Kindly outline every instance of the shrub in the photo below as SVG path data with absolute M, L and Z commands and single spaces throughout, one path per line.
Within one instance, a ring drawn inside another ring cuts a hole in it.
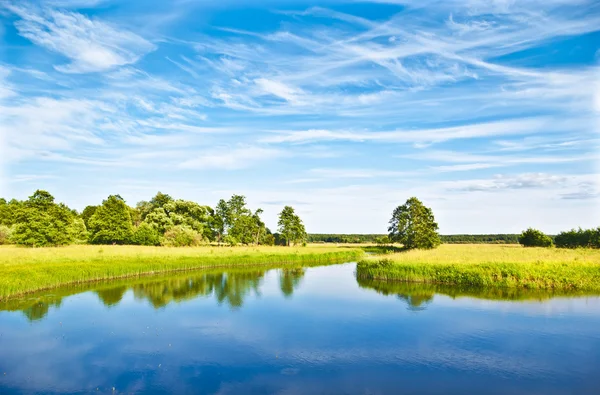
M 540 231 L 532 228 L 530 228 L 523 232 L 522 232 L 518 239 L 519 243 L 525 247 L 550 247 L 553 243 L 551 238 Z
M 135 230 L 132 239 L 132 244 L 148 246 L 157 246 L 161 244 L 160 235 L 156 229 L 146 222 L 142 222 Z
M 200 245 L 202 241 L 202 237 L 199 233 L 188 227 L 178 225 L 171 228 L 167 230 L 161 240 L 161 245 L 166 246 L 174 247 L 193 246 Z
M 9 244 L 10 244 L 11 240 L 12 228 L 5 225 L 0 225 L 0 245 Z
M 585 248 L 600 248 L 600 227 L 599 228 L 584 230 L 580 228 L 578 230 L 572 229 L 572 230 L 559 233 L 555 238 L 556 246 L 560 248 L 576 248 L 580 247 Z

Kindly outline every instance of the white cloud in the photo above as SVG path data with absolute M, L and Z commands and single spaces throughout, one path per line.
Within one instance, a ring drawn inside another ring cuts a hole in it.
M 466 180 L 453 182 L 450 188 L 455 190 L 468 192 L 487 191 L 509 190 L 520 189 L 544 188 L 556 186 L 564 186 L 573 182 L 570 178 L 566 176 L 543 173 L 527 173 L 516 175 L 496 175 L 493 179 Z
M 486 137 L 532 134 L 543 131 L 547 133 L 563 129 L 563 125 L 558 125 L 548 118 L 528 118 L 524 119 L 506 120 L 493 122 L 470 124 L 461 126 L 429 129 L 403 130 L 376 132 L 335 131 L 329 130 L 285 131 L 263 138 L 261 142 L 274 143 L 303 143 L 321 141 L 342 141 L 361 142 L 365 141 L 378 142 L 417 143 L 437 143 L 460 139 L 470 139 Z
M 202 152 L 198 154 L 195 158 L 184 161 L 178 167 L 188 169 L 214 169 L 233 170 L 251 167 L 258 163 L 282 157 L 285 155 L 285 151 L 281 150 L 254 146 L 247 146 L 230 149 L 225 147 L 221 149 Z
M 67 73 L 80 73 L 104 71 L 115 67 L 134 63 L 145 54 L 154 50 L 155 46 L 141 37 L 133 33 L 119 29 L 101 21 L 91 19 L 81 14 L 72 12 L 62 12 L 48 9 L 42 10 L 9 5 L 7 8 L 22 18 L 14 23 L 20 34 L 33 42 L 50 50 L 61 54 L 70 59 L 71 63 L 54 67 L 58 70 Z

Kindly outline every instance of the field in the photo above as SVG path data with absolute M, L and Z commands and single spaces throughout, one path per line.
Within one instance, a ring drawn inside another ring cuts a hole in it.
M 101 246 L 81 245 L 56 248 L 22 248 L 11 246 L 0 247 L 0 300 L 14 296 L 57 287 L 62 285 L 111 279 L 206 268 L 254 266 L 279 264 L 330 263 L 358 260 L 364 252 L 357 248 L 317 246 L 301 247 L 201 247 L 179 248 L 128 246 Z
M 584 249 L 528 248 L 511 245 L 443 245 L 434 250 L 419 250 L 371 256 L 360 261 L 357 267 L 357 275 L 358 279 L 432 283 L 476 287 L 495 287 L 558 290 L 600 291 L 600 250 Z

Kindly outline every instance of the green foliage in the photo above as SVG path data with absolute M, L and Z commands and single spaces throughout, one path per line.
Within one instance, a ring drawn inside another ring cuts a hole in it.
M 388 236 L 382 236 L 375 239 L 375 243 L 378 245 L 386 245 L 391 243 L 391 242 Z
M 540 231 L 532 228 L 528 228 L 527 230 L 522 232 L 518 239 L 519 243 L 525 247 L 550 247 L 553 243 L 551 238 Z
M 424 206 L 417 198 L 413 197 L 407 200 L 405 204 L 397 207 L 394 211 L 391 219 L 389 223 L 389 239 L 394 242 L 402 243 L 405 249 L 431 249 L 440 245 L 441 241 L 437 232 L 438 228 L 438 224 L 436 223 L 431 209 Z
M 74 242 L 83 230 L 85 233 L 85 226 L 82 227 L 83 224 L 68 207 L 63 204 L 56 204 L 52 195 L 46 191 L 38 190 L 23 203 L 15 213 L 15 223 L 11 238 L 13 242 L 20 245 L 37 247 L 66 245 Z
M 306 241 L 309 243 L 357 243 L 355 244 L 364 243 L 374 243 L 376 239 L 382 236 L 386 236 L 388 235 L 374 234 L 307 234 Z
M 168 195 L 159 192 L 150 202 L 141 202 L 137 205 L 140 218 L 144 217 L 144 222 L 150 225 L 162 235 L 174 226 L 184 226 L 192 229 L 208 240 L 212 237 L 211 225 L 213 210 L 207 206 L 203 206 L 191 201 L 180 200 L 175 200 Z
M 474 235 L 464 234 L 457 234 L 455 235 L 440 235 L 441 242 L 445 244 L 519 244 L 519 234 L 478 234 Z
M 573 229 L 569 231 L 562 232 L 557 235 L 554 240 L 557 247 L 562 248 L 600 248 L 600 227 L 597 228 L 584 230 L 580 228 L 577 230 Z
M 230 245 L 235 245 L 239 243 L 247 245 L 250 244 L 259 244 L 262 236 L 266 233 L 266 227 L 259 216 L 264 211 L 258 208 L 254 213 L 246 207 L 246 198 L 241 195 L 234 195 L 227 201 L 221 199 L 218 203 L 213 215 L 211 223 L 218 242 L 224 242 Z
M 131 241 L 133 234 L 133 227 L 129 207 L 121 197 L 117 195 L 111 195 L 97 208 L 95 212 L 89 220 L 90 228 L 90 242 L 93 244 L 126 244 Z
M 73 243 L 79 244 L 83 244 L 87 243 L 89 236 L 88 232 L 83 219 L 75 217 L 72 222 L 68 229 L 69 234 L 71 239 Z
M 302 221 L 291 206 L 285 206 L 281 213 L 279 214 L 278 227 L 279 232 L 288 246 L 294 243 L 303 242 L 306 238 L 306 231 Z
M 160 245 L 161 237 L 158 231 L 152 226 L 146 222 L 142 222 L 137 228 L 136 226 L 131 242 L 137 245 L 152 246 L 156 246 Z
M 95 212 L 97 210 L 98 206 L 93 206 L 89 205 L 91 206 L 86 206 L 80 216 L 83 220 L 86 227 L 87 228 L 91 227 L 90 226 L 89 221 Z
M 201 244 L 202 240 L 201 234 L 194 230 L 186 226 L 176 225 L 166 231 L 161 240 L 161 245 L 170 247 L 174 247 L 197 246 Z
M 0 225 L 0 245 L 10 244 L 11 242 L 11 237 L 13 230 L 11 227 L 4 225 Z

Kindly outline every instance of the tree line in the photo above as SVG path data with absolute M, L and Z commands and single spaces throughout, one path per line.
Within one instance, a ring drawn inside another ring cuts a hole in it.
M 40 247 L 74 244 L 126 244 L 156 246 L 192 246 L 214 242 L 229 245 L 290 245 L 306 242 L 306 232 L 303 222 L 291 206 L 285 206 L 279 216 L 277 233 L 273 233 L 261 219 L 262 209 L 251 210 L 247 207 L 246 198 L 241 195 L 234 195 L 228 200 L 221 199 L 214 208 L 191 201 L 173 198 L 169 195 L 159 192 L 151 200 L 138 202 L 135 207 L 130 207 L 120 195 L 111 195 L 100 204 L 88 206 L 80 213 L 61 203 L 56 203 L 54 198 L 48 191 L 38 190 L 25 201 L 0 199 L 0 244 L 14 243 L 19 245 Z
M 560 232 L 558 235 L 552 236 L 547 235 L 536 229 L 530 228 L 522 232 L 522 233 L 519 237 L 519 243 L 526 247 L 550 247 L 555 246 L 559 248 L 600 248 L 600 227 L 593 229 L 574 229 L 567 231 Z
M 403 205 L 396 207 L 389 222 L 387 241 L 394 243 L 401 243 L 404 249 L 430 249 L 435 248 L 443 242 L 444 238 L 438 234 L 438 226 L 431 209 L 423 205 L 421 201 L 412 196 Z M 575 229 L 564 231 L 553 237 L 545 234 L 538 230 L 530 228 L 524 231 L 517 237 L 517 242 L 526 247 L 550 247 L 555 246 L 559 248 L 600 248 L 600 227 L 593 229 Z M 494 235 L 494 240 L 512 241 L 512 235 Z M 458 234 L 454 240 L 465 236 Z M 483 240 L 487 237 L 482 235 Z

